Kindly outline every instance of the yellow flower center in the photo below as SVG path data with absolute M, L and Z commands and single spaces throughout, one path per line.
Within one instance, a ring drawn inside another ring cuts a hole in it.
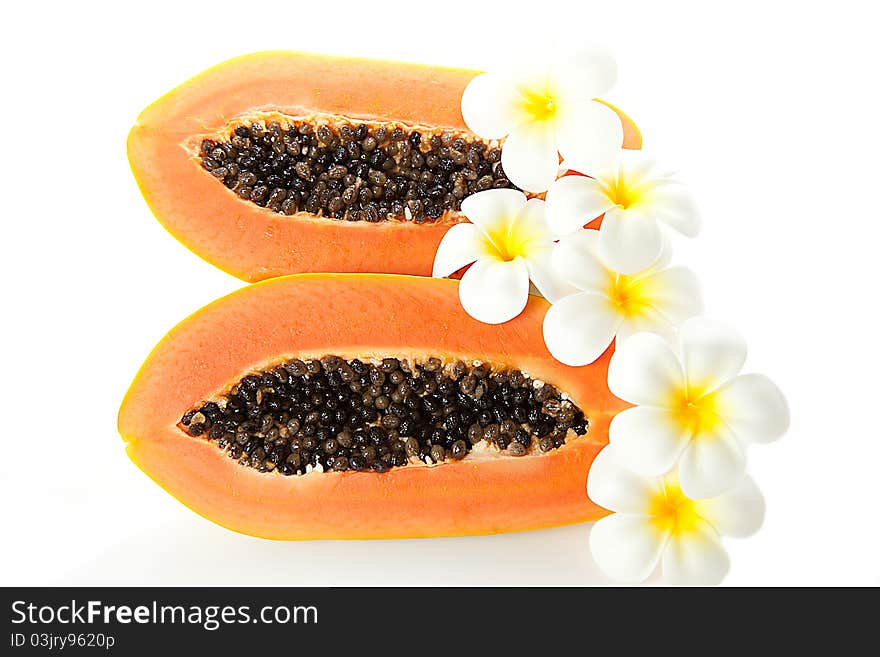
M 605 192 L 608 198 L 616 205 L 624 209 L 627 209 L 643 201 L 646 194 L 646 186 L 627 178 L 623 173 L 619 173 L 613 180 L 604 181 Z
M 552 92 L 546 88 L 540 89 L 528 88 L 522 90 L 522 107 L 525 113 L 535 122 L 545 122 L 550 120 L 556 115 L 558 108 L 558 104 Z
M 500 222 L 487 233 L 486 251 L 490 256 L 506 262 L 511 261 L 518 257 L 526 257 L 532 245 L 540 236 L 527 228 L 522 222 L 510 221 Z
M 664 533 L 680 534 L 692 531 L 697 527 L 701 517 L 698 512 L 697 504 L 683 493 L 675 477 L 667 477 L 664 483 L 662 492 L 656 494 L 650 502 L 649 513 L 652 518 L 655 528 Z
M 655 292 L 651 279 L 646 277 L 641 278 L 618 274 L 612 277 L 608 289 L 608 297 L 615 311 L 627 317 L 632 317 L 644 314 L 651 306 L 651 299 Z
M 682 388 L 674 392 L 672 402 L 673 416 L 678 425 L 685 431 L 693 436 L 710 432 L 716 428 L 720 422 L 715 395 L 711 393 L 706 394 L 704 390 L 698 387 L 691 386 Z

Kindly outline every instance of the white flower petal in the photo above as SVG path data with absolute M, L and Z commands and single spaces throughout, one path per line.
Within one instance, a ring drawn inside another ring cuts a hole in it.
M 493 189 L 480 192 L 466 197 L 461 204 L 461 211 L 470 221 L 478 226 L 490 239 L 507 236 L 510 226 L 521 208 L 527 202 L 527 197 L 522 192 L 511 189 Z
M 652 266 L 659 258 L 663 250 L 663 236 L 655 218 L 633 209 L 626 210 L 616 207 L 607 211 L 599 230 L 599 252 L 601 257 L 611 268 L 620 273 L 630 275 L 638 273 Z
M 477 260 L 464 274 L 459 285 L 459 295 L 462 306 L 467 313 L 479 321 L 491 324 L 503 323 L 519 315 L 525 307 L 528 299 L 529 280 L 527 268 L 522 258 L 506 261 L 490 258 Z
M 650 210 L 653 215 L 679 232 L 689 237 L 695 237 L 700 232 L 701 222 L 699 211 L 693 198 L 687 187 L 679 182 L 670 180 L 664 180 L 653 185 L 649 196 Z
M 729 572 L 729 558 L 716 531 L 706 522 L 698 522 L 697 527 L 690 531 L 671 536 L 664 550 L 662 560 L 663 577 L 666 582 L 677 585 L 718 585 Z
M 605 295 L 615 275 L 602 263 L 598 255 L 598 230 L 586 229 L 562 238 L 556 245 L 552 257 L 555 270 L 563 278 L 582 290 L 594 292 Z
M 534 193 L 546 191 L 556 178 L 559 161 L 556 143 L 551 125 L 546 122 L 530 122 L 518 125 L 512 130 L 502 146 L 501 162 L 505 173 L 509 180 L 522 189 Z
M 619 341 L 609 366 L 608 381 L 609 388 L 614 395 L 630 403 L 663 406 L 669 402 L 670 395 L 682 387 L 684 380 L 681 366 L 674 352 L 662 338 L 653 334 L 645 333 L 635 335 L 625 341 Z
M 507 70 L 511 72 L 510 76 L 521 104 L 525 104 L 530 97 L 546 95 L 550 95 L 551 89 L 550 85 L 551 79 L 551 56 L 536 57 L 534 51 L 525 50 L 512 53 L 506 63 Z M 533 116 L 525 110 L 521 116 Z
M 444 236 L 435 255 L 432 276 L 437 277 L 446 277 L 463 267 L 491 253 L 491 246 L 483 233 L 476 225 L 468 223 L 461 223 L 451 227 Z
M 749 536 L 758 531 L 763 523 L 765 512 L 765 503 L 764 498 L 751 476 L 746 475 L 741 479 L 739 484 L 731 490 L 721 495 L 705 500 L 697 501 L 696 512 L 711 524 L 720 535 L 741 538 Z
M 676 327 L 664 316 L 653 308 L 647 307 L 635 315 L 625 317 L 617 332 L 617 338 L 618 344 L 641 332 L 655 333 L 667 341 L 675 340 L 676 335 Z
M 569 175 L 556 180 L 550 187 L 546 194 L 547 220 L 552 231 L 557 235 L 566 235 L 576 231 L 614 206 L 614 202 L 606 194 L 597 180 L 585 176 Z
M 663 493 L 661 479 L 641 476 L 621 467 L 614 456 L 614 447 L 608 444 L 595 458 L 590 468 L 587 483 L 587 494 L 593 502 L 611 511 L 622 513 L 649 515 L 651 508 L 651 501 Z
M 555 303 L 568 296 L 580 291 L 568 282 L 557 273 L 553 265 L 553 245 L 539 248 L 532 247 L 528 256 L 524 258 L 528 269 L 529 277 L 539 293 L 551 303 Z
M 517 95 L 513 81 L 507 75 L 493 74 L 481 74 L 472 79 L 463 92 L 461 103 L 462 115 L 469 129 L 484 139 L 500 139 L 506 136 L 516 124 L 518 117 L 516 102 Z
M 747 354 L 747 346 L 741 335 L 725 323 L 703 317 L 696 317 L 685 321 L 680 330 L 680 343 L 682 362 L 689 387 L 696 390 L 711 391 L 736 376 L 744 364 Z
M 532 198 L 520 207 L 510 227 L 509 236 L 512 242 L 517 244 L 525 255 L 532 248 L 549 246 L 553 244 L 554 237 L 548 225 L 546 214 L 546 204 L 542 199 Z
M 726 427 L 719 425 L 711 431 L 702 431 L 693 437 L 681 457 L 678 474 L 681 488 L 685 495 L 692 499 L 702 499 L 714 497 L 735 486 L 745 473 L 746 459 L 744 450 L 734 434 Z
M 672 261 L 673 252 L 671 242 L 668 236 L 661 230 L 661 248 L 660 253 L 656 260 L 645 270 L 635 275 L 641 277 L 653 274 L 666 269 Z
M 639 406 L 621 411 L 612 419 L 609 429 L 609 439 L 614 448 L 614 457 L 621 466 L 636 473 L 648 476 L 661 476 L 673 468 L 679 457 L 688 445 L 689 436 L 671 420 L 669 410 L 650 407 Z
M 608 348 L 621 321 L 620 316 L 613 312 L 607 298 L 590 292 L 583 292 L 568 296 L 554 303 L 548 310 L 544 318 L 543 329 L 544 340 L 549 351 L 556 359 L 568 365 L 579 366 L 593 362 Z
M 621 151 L 624 137 L 622 123 L 616 112 L 605 105 L 594 101 L 579 101 L 574 103 L 564 103 L 559 109 L 556 119 L 556 142 L 563 159 L 568 161 L 579 172 L 589 174 L 606 169 L 614 164 Z
M 668 535 L 657 530 L 649 517 L 625 514 L 614 514 L 596 522 L 590 532 L 590 547 L 595 562 L 604 573 L 615 580 L 634 583 L 643 581 L 655 570 L 667 539 Z
M 766 443 L 778 439 L 788 430 L 790 422 L 790 411 L 786 400 L 780 389 L 767 376 L 754 373 L 739 376 L 720 387 L 713 395 L 717 412 L 736 435 L 743 441 Z
M 617 64 L 611 52 L 602 47 L 585 45 L 580 47 L 574 52 L 558 58 L 551 67 L 552 83 L 561 99 L 568 101 L 593 99 L 606 93 L 615 85 L 617 76 Z
M 673 267 L 650 274 L 645 281 L 649 283 L 651 306 L 670 323 L 676 326 L 680 325 L 686 320 L 701 313 L 703 308 L 702 297 L 698 278 L 691 270 L 684 267 Z
M 663 168 L 658 164 L 657 160 L 643 150 L 623 149 L 619 155 L 617 171 L 627 180 L 638 186 L 649 180 L 668 178 L 673 172 Z

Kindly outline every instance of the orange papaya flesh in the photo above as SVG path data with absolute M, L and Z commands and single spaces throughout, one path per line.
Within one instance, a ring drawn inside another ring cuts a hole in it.
M 269 280 L 236 292 L 203 308 L 171 330 L 147 358 L 122 403 L 117 424 L 131 459 L 158 484 L 194 511 L 225 527 L 251 535 L 275 539 L 378 538 L 471 535 L 540 528 L 598 519 L 607 512 L 587 499 L 586 481 L 591 461 L 607 442 L 607 430 L 611 417 L 627 405 L 608 391 L 606 378 L 611 349 L 592 365 L 571 368 L 554 360 L 544 347 L 541 326 L 548 302 L 531 296 L 523 313 L 506 324 L 488 326 L 471 318 L 459 307 L 457 281 L 393 275 L 341 274 L 305 274 Z M 247 373 L 266 369 L 281 359 L 321 357 L 327 353 L 364 360 L 391 355 L 412 358 L 430 354 L 449 360 L 478 360 L 525 372 L 562 390 L 589 418 L 589 432 L 545 453 L 534 449 L 524 456 L 474 455 L 433 465 L 413 464 L 383 472 L 328 471 L 289 476 L 242 466 L 206 439 L 186 435 L 179 424 L 182 416 L 198 402 L 215 398 Z
M 229 273 L 250 282 L 300 272 L 367 272 L 430 275 L 436 248 L 451 223 L 465 221 L 460 212 L 449 210 L 439 221 L 346 221 L 317 215 L 301 208 L 290 215 L 259 206 L 223 186 L 203 165 L 198 146 L 204 141 L 231 135 L 231 130 L 253 120 L 287 122 L 342 119 L 375 127 L 391 122 L 430 134 L 448 131 L 472 139 L 460 114 L 461 92 L 478 71 L 347 57 L 335 57 L 284 51 L 270 51 L 239 57 L 209 69 L 160 98 L 142 112 L 128 137 L 128 159 L 145 200 L 161 223 L 189 249 Z M 614 108 L 622 118 L 627 149 L 641 147 L 641 133 L 626 115 Z

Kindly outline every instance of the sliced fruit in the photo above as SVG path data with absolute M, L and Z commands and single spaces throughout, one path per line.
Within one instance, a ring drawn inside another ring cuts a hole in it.
M 392 275 L 307 274 L 274 279 L 240 290 L 200 310 L 173 329 L 150 354 L 125 397 L 119 415 L 119 428 L 133 461 L 168 492 L 200 514 L 228 528 L 248 534 L 277 539 L 418 537 L 492 533 L 545 527 L 595 519 L 606 513 L 587 498 L 585 484 L 592 459 L 606 443 L 609 420 L 626 405 L 610 393 L 605 382 L 610 351 L 589 367 L 568 367 L 551 358 L 544 345 L 541 328 L 547 302 L 532 296 L 522 315 L 502 325 L 487 325 L 470 318 L 459 306 L 457 281 Z M 413 420 L 406 436 L 383 420 L 397 403 L 398 418 Z M 487 428 L 509 418 L 517 422 L 504 441 Z M 497 408 L 507 414 L 480 419 L 478 412 Z M 365 404 L 377 412 L 350 419 Z M 392 455 L 382 467 L 369 466 L 388 452 Z M 406 385 L 407 378 L 434 384 Z M 346 454 L 345 468 L 332 459 Z M 366 430 L 367 442 L 351 440 Z M 321 450 L 334 439 L 332 454 Z M 475 399 L 491 400 L 484 408 Z M 440 456 L 430 448 L 444 446 Z
M 376 272 L 429 275 L 437 245 L 450 224 L 465 220 L 458 209 L 462 197 L 484 188 L 511 186 L 499 165 L 499 143 L 482 141 L 467 130 L 460 113 L 460 94 L 477 71 L 383 61 L 275 51 L 237 58 L 207 70 L 159 99 L 142 112 L 128 138 L 129 160 L 144 197 L 161 223 L 189 249 L 224 270 L 249 282 L 299 272 Z M 625 148 L 640 148 L 642 136 L 631 120 L 619 111 L 625 130 Z

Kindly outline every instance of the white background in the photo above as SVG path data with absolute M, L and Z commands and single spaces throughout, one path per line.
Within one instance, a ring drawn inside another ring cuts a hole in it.
M 696 241 L 679 240 L 677 259 L 701 273 L 709 314 L 735 322 L 751 342 L 748 369 L 768 373 L 786 390 L 793 412 L 792 430 L 781 442 L 751 451 L 751 470 L 769 500 L 765 526 L 754 538 L 727 542 L 733 563 L 727 585 L 880 584 L 878 344 L 878 126 L 876 21 L 863 2 L 778 3 L 580 2 L 310 2 L 252 3 L 18 3 L 6 5 L 2 22 L 2 230 L 2 335 L 0 584 L 607 584 L 588 556 L 588 525 L 494 537 L 409 541 L 279 543 L 239 536 L 200 519 L 158 488 L 128 461 L 115 428 L 117 406 L 142 360 L 166 331 L 188 313 L 243 285 L 189 253 L 153 220 L 130 174 L 125 155 L 125 135 L 140 110 L 160 95 L 210 65 L 239 54 L 269 48 L 288 48 L 490 68 L 509 54 L 549 40 L 593 40 L 612 46 L 619 60 L 620 82 L 608 98 L 631 113 L 644 132 L 646 149 L 678 167 L 702 204 L 706 228 Z

